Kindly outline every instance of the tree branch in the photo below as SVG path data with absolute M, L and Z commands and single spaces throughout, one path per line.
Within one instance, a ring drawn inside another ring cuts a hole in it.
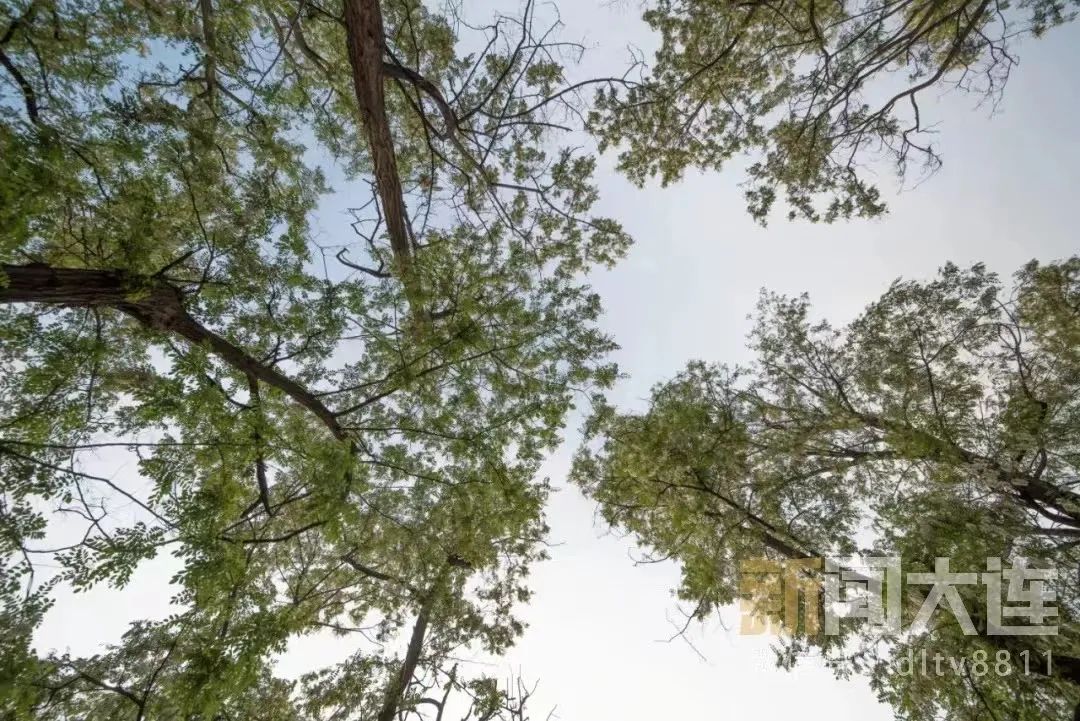
M 119 270 L 59 268 L 41 264 L 18 265 L 0 265 L 6 285 L 0 286 L 0 303 L 40 303 L 50 305 L 85 307 L 111 307 L 133 318 L 147 328 L 181 336 L 193 344 L 207 347 L 214 355 L 239 372 L 252 376 L 283 392 L 299 404 L 315 414 L 337 439 L 345 441 L 347 434 L 334 413 L 308 389 L 271 366 L 264 364 L 231 342 L 202 325 L 186 310 L 181 290 L 161 279 L 132 275 Z

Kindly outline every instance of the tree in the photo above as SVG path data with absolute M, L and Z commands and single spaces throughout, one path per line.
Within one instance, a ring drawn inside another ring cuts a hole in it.
M 749 560 L 864 555 L 902 557 L 905 571 L 934 570 L 936 557 L 949 557 L 954 570 L 985 570 L 987 557 L 1057 569 L 1058 636 L 987 635 L 986 601 L 976 587 L 959 587 L 979 635 L 966 635 L 947 609 L 938 607 L 924 631 L 909 626 L 927 594 L 909 583 L 902 595 L 903 633 L 843 624 L 839 635 L 815 635 L 803 622 L 793 629 L 779 660 L 789 666 L 803 653 L 815 649 L 840 675 L 865 671 L 882 699 L 893 704 L 900 719 L 1068 719 L 1080 698 L 1080 639 L 1076 605 L 1080 499 L 1080 257 L 1053 264 L 1030 263 L 1017 273 L 1012 293 L 980 264 L 964 270 L 948 264 L 932 282 L 898 281 L 851 324 L 839 329 L 811 319 L 808 299 L 763 295 L 750 346 L 756 360 L 744 368 L 693 362 L 674 379 L 655 387 L 645 413 L 622 413 L 602 404 L 588 424 L 589 440 L 575 459 L 573 478 L 595 500 L 609 524 L 628 532 L 658 557 L 673 557 L 683 565 L 679 597 L 693 604 L 696 619 L 740 598 L 740 563 Z M 925 649 L 957 658 L 1008 651 L 1014 663 L 1052 651 L 1053 664 L 1032 663 L 1030 675 L 903 674 L 897 660 Z
M 543 555 L 545 482 L 535 475 L 577 394 L 612 382 L 611 342 L 595 327 L 600 303 L 580 279 L 588 268 L 617 261 L 630 242 L 616 222 L 593 216 L 592 159 L 556 145 L 563 116 L 581 111 L 562 84 L 561 53 L 574 51 L 537 25 L 532 6 L 479 27 L 411 0 L 321 2 L 67 3 L 34 0 L 5 5 L 0 33 L 0 514 L 3 715 L 7 718 L 326 718 L 395 718 L 444 708 L 422 696 L 427 688 L 472 694 L 471 718 L 516 718 L 489 679 L 461 679 L 447 665 L 450 653 L 464 646 L 499 653 L 522 631 L 513 606 L 528 598 L 528 566 Z M 32 639 L 56 586 L 124 585 L 145 561 L 168 552 L 180 565 L 169 619 L 137 622 L 111 650 L 88 659 L 36 652 Z M 329 629 L 356 639 L 357 656 L 294 685 L 275 677 L 270 657 L 294 637 Z M 352 232 L 320 243 L 309 222 L 328 188 L 328 173 L 356 198 Z
M 746 196 L 751 214 L 763 224 L 779 195 L 786 199 L 790 216 L 814 221 L 878 215 L 886 209 L 865 167 L 881 161 L 893 163 L 901 179 L 912 165 L 933 171 L 942 161 L 932 142 L 933 123 L 919 107 L 924 94 L 960 89 L 996 105 L 1017 59 L 1014 46 L 1019 36 L 1038 35 L 1073 18 L 1070 0 L 1026 0 L 1016 5 L 998 0 L 818 2 L 814 0 L 660 0 L 650 4 L 643 18 L 661 37 L 653 68 L 638 83 L 602 88 L 590 122 L 603 147 L 622 147 L 618 166 L 636 184 L 657 176 L 665 184 L 679 179 L 687 168 L 719 169 L 733 157 L 749 152 L 756 160 L 749 166 Z

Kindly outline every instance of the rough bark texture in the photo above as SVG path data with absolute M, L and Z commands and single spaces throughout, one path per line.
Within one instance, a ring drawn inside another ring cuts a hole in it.
M 384 32 L 379 0 L 344 0 L 344 15 L 348 55 L 352 71 L 354 88 L 372 159 L 380 202 L 386 222 L 396 266 L 403 281 L 408 286 L 412 263 L 412 256 L 406 208 L 397 167 L 393 139 L 385 107 L 383 60 Z
M 37 303 L 75 307 L 109 307 L 128 315 L 147 328 L 180 336 L 194 344 L 208 347 L 214 355 L 235 369 L 280 390 L 316 415 L 336 438 L 344 440 L 347 436 L 334 413 L 305 387 L 274 368 L 261 362 L 231 342 L 199 323 L 186 309 L 182 292 L 163 279 L 135 276 L 122 271 L 52 267 L 45 264 L 13 265 L 1 265 L 4 279 L 0 282 L 0 303 Z

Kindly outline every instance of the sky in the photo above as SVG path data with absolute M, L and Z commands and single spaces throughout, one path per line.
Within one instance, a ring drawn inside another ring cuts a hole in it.
M 650 386 L 676 374 L 691 358 L 732 363 L 747 360 L 744 343 L 760 288 L 791 294 L 808 292 L 819 315 L 838 324 L 850 319 L 898 278 L 928 278 L 948 260 L 963 265 L 979 262 L 1006 276 L 1030 259 L 1052 260 L 1080 251 L 1075 225 L 1080 197 L 1080 87 L 1073 75 L 1080 66 L 1080 24 L 1019 46 L 1021 61 L 994 116 L 970 97 L 951 95 L 923 106 L 941 125 L 935 143 L 944 155 L 944 168 L 916 188 L 899 191 L 882 177 L 891 212 L 884 219 L 814 226 L 775 218 L 765 230 L 745 213 L 738 167 L 719 173 L 692 173 L 671 188 L 636 188 L 612 171 L 612 157 L 602 157 L 597 179 L 602 194 L 597 212 L 619 219 L 637 242 L 618 267 L 591 278 L 607 309 L 601 325 L 622 345 L 615 357 L 624 375 L 611 396 L 622 409 L 642 408 Z M 689 641 L 668 641 L 681 617 L 671 592 L 680 578 L 675 563 L 636 565 L 633 540 L 613 535 L 599 522 L 594 504 L 564 481 L 581 417 L 572 417 L 564 445 L 543 468 L 556 490 L 548 510 L 552 558 L 534 570 L 534 599 L 521 613 L 530 626 L 516 648 L 496 665 L 476 665 L 475 672 L 517 674 L 538 685 L 530 704 L 534 720 L 550 712 L 563 721 L 651 721 L 659 719 L 785 718 L 875 721 L 892 718 L 861 680 L 840 681 L 809 659 L 793 673 L 775 668 L 768 637 L 739 636 L 736 609 L 689 630 Z M 87 652 L 103 640 L 118 638 L 129 618 L 147 616 L 147 606 L 161 606 L 163 575 L 139 578 L 120 596 L 108 589 L 75 598 L 62 596 L 38 636 L 40 647 Z M 619 66 L 627 44 L 651 45 L 635 4 L 568 0 L 560 4 L 565 37 L 583 40 L 589 50 L 576 74 L 585 75 Z M 349 651 L 321 638 L 294 643 L 279 664 L 291 675 L 336 661 Z M 342 202 L 325 206 L 317 224 L 328 234 L 346 228 Z M 468 3 L 471 16 L 483 17 L 483 4 Z
M 709 174 L 691 173 L 676 186 L 637 188 L 613 172 L 611 156 L 602 159 L 597 180 L 602 192 L 598 212 L 619 218 L 636 241 L 627 259 L 593 281 L 607 308 L 603 325 L 622 346 L 615 358 L 626 376 L 611 395 L 620 408 L 643 408 L 651 385 L 675 375 L 691 359 L 734 363 L 750 359 L 744 347 L 751 312 L 762 288 L 789 294 L 808 293 L 819 316 L 840 323 L 850 320 L 898 278 L 930 278 L 947 260 L 962 265 L 981 262 L 1006 277 L 1032 257 L 1051 261 L 1080 251 L 1077 210 L 1080 205 L 1080 86 L 1073 75 L 1080 66 L 1080 27 L 1071 26 L 1019 47 L 1021 61 L 993 118 L 989 108 L 975 109 L 974 98 L 956 95 L 925 103 L 924 112 L 941 122 L 935 142 L 944 155 L 944 168 L 916 188 L 900 191 L 887 175 L 882 180 L 891 211 L 883 220 L 814 225 L 775 218 L 763 229 L 745 213 L 738 169 Z M 811 661 L 790 672 L 776 668 L 766 637 L 739 636 L 736 608 L 690 632 L 693 647 L 680 640 L 667 642 L 681 616 L 671 592 L 680 578 L 675 563 L 635 565 L 633 541 L 611 535 L 596 516 L 595 505 L 564 481 L 576 439 L 573 435 L 544 468 L 557 489 L 549 510 L 553 557 L 534 573 L 535 596 L 524 616 L 531 626 L 506 665 L 538 683 L 533 718 L 543 718 L 552 706 L 563 721 L 628 721 L 736 718 L 875 721 L 893 718 L 863 681 L 840 681 Z M 627 42 L 649 43 L 635 6 L 581 1 L 559 5 L 568 36 L 580 31 L 592 49 L 584 61 L 617 63 Z

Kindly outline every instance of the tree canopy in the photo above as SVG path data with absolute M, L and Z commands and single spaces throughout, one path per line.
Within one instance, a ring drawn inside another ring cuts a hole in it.
M 947 607 L 938 608 L 923 631 L 909 627 L 925 596 L 904 595 L 904 630 L 892 634 L 877 627 L 843 625 L 838 635 L 814 634 L 802 624 L 793 629 L 779 660 L 788 666 L 809 650 L 817 651 L 841 675 L 865 671 L 881 697 L 906 719 L 1067 718 L 1080 699 L 1080 627 L 1077 623 L 1077 541 L 1080 536 L 1080 401 L 1080 257 L 1054 264 L 1031 263 L 1016 273 L 1013 292 L 983 267 L 947 267 L 931 282 L 899 281 L 851 323 L 841 328 L 811 319 L 808 299 L 763 295 L 751 344 L 755 362 L 742 368 L 693 362 L 677 377 L 654 388 L 647 411 L 623 414 L 602 406 L 589 423 L 589 441 L 576 458 L 572 478 L 598 503 L 607 522 L 632 534 L 657 557 L 675 558 L 683 565 L 679 595 L 701 619 L 740 598 L 740 563 L 750 560 L 863 555 L 902 558 L 904 571 L 933 571 L 936 557 L 949 557 L 954 570 L 985 570 L 987 557 L 1057 569 L 1057 636 L 987 635 L 986 601 L 976 587 L 959 587 L 978 635 L 965 635 Z M 1032 673 L 972 678 L 901 673 L 897 659 L 922 649 L 968 656 L 980 648 L 993 659 L 998 650 L 1035 657 L 1050 650 L 1054 664 L 1033 664 Z
M 615 221 L 593 216 L 592 159 L 558 143 L 563 116 L 580 111 L 562 88 L 561 59 L 575 50 L 552 40 L 531 9 L 478 26 L 414 0 L 152 3 L 31 1 L 5 4 L 0 29 L 0 345 L 0 586 L 3 632 L 0 712 L 5 718 L 66 719 L 400 718 L 424 708 L 439 715 L 452 694 L 470 718 L 520 718 L 522 692 L 458 674 L 447 658 L 462 646 L 499 653 L 523 630 L 512 608 L 528 597 L 528 566 L 543 555 L 545 482 L 536 473 L 577 393 L 609 385 L 615 372 L 604 356 L 613 344 L 596 328 L 599 301 L 580 280 L 585 270 L 620 258 L 629 241 Z M 167 554 L 179 564 L 169 617 L 137 623 L 107 651 L 87 658 L 35 652 L 31 639 L 56 587 L 123 586 L 148 560 Z M 275 677 L 270 658 L 296 637 L 329 629 L 356 639 L 352 659 L 294 682 Z M 332 176 L 356 208 L 327 243 L 310 224 Z
M 785 199 L 789 217 L 828 222 L 855 216 L 877 216 L 886 209 L 873 174 L 875 164 L 891 162 L 902 179 L 911 167 L 935 170 L 942 160 L 933 143 L 934 119 L 920 105 L 924 98 L 953 88 L 972 93 L 981 102 L 996 104 L 1017 61 L 1016 42 L 1073 19 L 1076 3 L 1069 0 L 1024 0 L 1016 4 L 1001 0 L 862 0 L 851 2 L 804 0 L 660 0 L 648 3 L 643 17 L 661 39 L 654 63 L 634 82 L 601 88 L 590 122 L 603 147 L 620 147 L 619 166 L 637 184 L 656 176 L 665 184 L 678 180 L 688 168 L 719 169 L 734 157 L 750 154 L 746 195 L 750 213 L 763 224 L 778 197 Z
M 984 268 L 946 268 L 935 283 L 899 283 L 846 330 L 810 323 L 806 299 L 764 298 L 752 369 L 697 365 L 657 390 L 647 414 L 616 414 L 601 398 L 617 376 L 587 273 L 619 261 L 631 240 L 616 220 L 596 215 L 595 157 L 569 131 L 590 129 L 603 147 L 625 146 L 620 164 L 633 180 L 676 180 L 688 166 L 716 168 L 743 151 L 764 154 L 751 169 L 750 210 L 762 220 L 781 191 L 797 216 L 826 220 L 881 213 L 880 197 L 857 169 L 873 153 L 938 162 L 922 134 L 918 94 L 945 82 L 995 97 L 1015 61 L 1007 43 L 1018 33 L 1038 32 L 1071 18 L 1064 2 L 852 5 L 658 2 L 645 13 L 662 42 L 650 75 L 567 80 L 583 48 L 560 39 L 531 1 L 479 24 L 454 2 L 438 8 L 421 0 L 282 0 L 170 2 L 11 0 L 0 13 L 0 710 L 2 719 L 272 720 L 449 718 L 524 721 L 531 687 L 459 671 L 458 652 L 503 653 L 521 633 L 530 567 L 545 556 L 547 480 L 537 474 L 576 401 L 589 398 L 599 409 L 573 475 L 603 506 L 608 519 L 684 565 L 683 595 L 704 615 L 736 598 L 739 560 L 856 551 L 855 533 L 873 525 L 876 551 L 900 553 L 930 568 L 935 552 L 970 561 L 988 555 L 1075 566 L 1080 523 L 1077 475 L 1080 260 L 1021 269 L 1013 297 Z M 796 633 L 784 661 L 814 643 L 841 672 L 867 670 L 883 697 L 916 721 L 945 709 L 967 719 L 998 703 L 1026 719 L 1059 712 L 1077 701 L 1080 667 L 1074 605 L 1064 604 L 1063 635 L 1008 648 L 1056 654 L 1041 676 L 976 684 L 924 682 L 892 675 L 875 637 L 850 631 L 828 643 Z M 164 560 L 176 569 L 158 615 L 134 621 L 123 636 L 91 655 L 37 649 L 34 638 L 60 589 L 122 588 Z M 343 635 L 356 647 L 348 660 L 284 679 L 273 661 L 293 640 L 322 632 Z M 940 646 L 1000 648 L 942 622 L 928 636 L 890 639 L 890 654 L 932 640 Z M 882 104 L 867 100 L 874 78 L 904 68 L 911 82 Z M 348 219 L 327 214 L 331 195 L 350 204 Z M 1075 579 L 1062 579 L 1058 598 L 1076 599 Z

